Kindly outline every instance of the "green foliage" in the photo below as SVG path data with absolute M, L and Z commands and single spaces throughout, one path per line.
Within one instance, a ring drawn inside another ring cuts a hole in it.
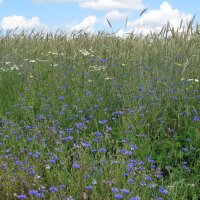
M 142 199 L 156 199 L 160 197 L 167 199 L 197 200 L 200 196 L 200 178 L 199 174 L 200 164 L 200 128 L 199 124 L 200 110 L 199 98 L 200 84 L 199 80 L 200 68 L 200 41 L 199 26 L 193 28 L 190 24 L 185 32 L 176 31 L 170 27 L 164 27 L 160 33 L 143 36 L 130 35 L 126 38 L 118 38 L 108 34 L 90 35 L 81 33 L 68 36 L 62 33 L 58 34 L 46 34 L 33 32 L 29 35 L 24 32 L 17 34 L 11 32 L 0 37 L 0 55 L 1 59 L 0 70 L 0 192 L 0 199 L 17 199 L 21 193 L 26 195 L 28 199 L 38 199 L 29 190 L 35 190 L 44 195 L 44 199 L 70 199 L 70 195 L 75 199 L 115 199 L 112 188 L 118 188 L 121 195 L 124 191 L 120 189 L 130 190 L 130 194 L 124 194 L 124 199 L 129 199 L 133 196 L 138 196 Z M 86 186 L 94 186 L 90 191 Z M 162 186 L 168 191 L 163 191 Z M 65 188 L 59 188 L 65 184 Z

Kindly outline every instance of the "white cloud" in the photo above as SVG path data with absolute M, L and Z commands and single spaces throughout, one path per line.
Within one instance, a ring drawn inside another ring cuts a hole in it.
M 132 9 L 140 10 L 144 8 L 144 4 L 143 4 L 142 0 L 31 0 L 35 3 L 60 3 L 75 2 L 79 3 L 80 6 L 84 8 L 88 8 L 98 10 L 104 10 L 121 9 L 125 9 L 134 10 Z
M 105 19 L 112 20 L 116 20 L 126 18 L 128 17 L 128 14 L 127 13 L 123 13 L 117 10 L 113 10 L 109 12 L 105 15 Z
M 97 21 L 96 16 L 89 16 L 85 18 L 80 22 L 80 23 L 73 26 L 71 28 L 72 31 L 77 31 L 84 30 L 88 32 L 92 32 L 93 30 L 93 28 L 96 22 Z
M 142 33 L 141 32 L 145 35 L 151 32 L 155 32 L 156 33 L 160 32 L 161 28 L 166 25 L 167 25 L 168 21 L 171 27 L 177 28 L 180 24 L 182 19 L 183 21 L 183 25 L 185 25 L 192 19 L 192 15 L 190 14 L 186 14 L 182 12 L 177 9 L 173 9 L 169 3 L 165 1 L 160 5 L 160 9 L 152 10 L 148 10 L 150 11 L 144 14 L 138 19 L 132 22 L 128 22 L 126 26 L 134 28 L 134 32 L 138 33 Z
M 87 0 L 85 1 L 80 1 L 80 6 L 84 8 L 89 8 L 99 10 L 103 10 L 120 9 L 139 9 L 139 10 L 144 8 L 144 3 L 143 5 L 142 0 L 95 0 L 97 1 L 91 0 Z
M 47 27 L 47 26 L 41 23 L 39 18 L 37 17 L 32 17 L 31 19 L 27 19 L 23 16 L 18 16 L 14 15 L 12 16 L 4 17 L 2 21 L 1 22 L 1 27 L 6 30 L 9 29 L 13 29 L 17 28 L 22 29 L 34 29 L 32 28 L 41 29 L 46 29 Z

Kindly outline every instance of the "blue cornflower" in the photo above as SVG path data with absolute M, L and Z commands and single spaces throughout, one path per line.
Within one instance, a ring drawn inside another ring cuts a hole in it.
M 116 199 L 123 199 L 123 195 L 121 194 L 115 194 L 114 197 Z
M 88 142 L 82 142 L 81 144 L 83 147 L 90 148 L 92 145 Z
M 80 165 L 78 163 L 74 162 L 72 166 L 72 168 L 77 169 L 81 168 L 80 167 Z
M 35 197 L 38 193 L 38 190 L 29 190 L 29 194 L 31 195 L 35 195 Z
M 93 186 L 86 186 L 87 191 L 88 190 L 92 190 L 93 188 Z
M 59 96 L 61 97 L 58 97 L 59 100 L 64 100 L 64 96 Z
M 118 193 L 119 192 L 118 188 L 113 188 L 111 189 L 113 193 Z
M 102 136 L 101 132 L 94 132 L 93 134 L 97 137 L 101 137 Z
M 97 151 L 104 153 L 107 151 L 105 148 L 104 148 L 102 148 Z
M 153 179 L 149 176 L 145 176 L 145 180 L 150 181 Z
M 63 189 L 65 188 L 65 185 L 60 185 L 60 188 Z
M 102 63 L 108 62 L 106 61 L 108 60 L 103 59 L 98 60 Z
M 134 184 L 136 182 L 132 179 L 128 179 L 128 183 Z
M 130 194 L 130 190 L 126 189 L 121 189 L 122 194 L 127 195 L 125 194 Z
M 123 115 L 123 112 L 121 111 L 116 111 L 111 114 L 115 115 Z
M 131 151 L 132 150 L 136 150 L 137 148 L 138 147 L 134 144 L 130 144 Z
M 58 192 L 58 189 L 55 187 L 51 187 L 48 189 L 52 192 Z
M 60 139 L 63 141 L 68 141 L 73 139 L 73 137 L 72 136 L 68 136 Z
M 79 129 L 83 129 L 85 126 L 85 124 L 81 122 L 80 123 L 76 123 L 76 128 Z
M 169 192 L 165 189 L 163 189 L 165 188 L 161 186 L 159 189 L 159 192 L 165 195 L 169 194 L 167 193 Z
M 104 119 L 106 120 L 100 120 L 99 123 L 100 124 L 102 125 L 108 122 L 108 120 Z
M 186 138 L 185 140 L 188 144 L 189 142 L 190 144 L 191 140 L 190 138 Z
M 27 196 L 22 194 L 20 195 L 18 195 L 17 198 L 20 199 L 27 199 Z
M 194 122 L 198 122 L 199 121 L 199 117 L 197 116 L 196 115 L 193 119 Z

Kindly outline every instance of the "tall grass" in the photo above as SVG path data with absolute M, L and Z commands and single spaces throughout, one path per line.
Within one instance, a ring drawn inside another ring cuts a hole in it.
M 125 38 L 119 38 L 107 33 L 100 33 L 96 35 L 91 35 L 81 32 L 77 34 L 68 35 L 61 31 L 56 34 L 48 34 L 32 32 L 28 34 L 25 32 L 17 33 L 11 31 L 1 35 L 0 40 L 0 55 L 1 59 L 0 74 L 0 199 L 69 199 L 103 199 L 151 199 L 196 200 L 200 198 L 200 177 L 199 173 L 200 165 L 200 128 L 199 124 L 200 106 L 199 102 L 200 96 L 200 29 L 199 25 L 193 26 L 191 22 L 183 32 L 181 26 L 176 30 L 166 25 L 159 34 L 150 34 L 146 36 L 132 34 Z

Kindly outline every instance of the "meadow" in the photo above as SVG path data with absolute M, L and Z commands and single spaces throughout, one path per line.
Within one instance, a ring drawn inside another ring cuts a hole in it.
M 0 170 L 0 200 L 26 199 L 31 200 L 39 199 L 56 200 L 110 200 L 114 199 L 135 200 L 200 200 L 200 98 L 200 26 L 190 23 L 184 32 L 180 32 L 181 26 L 176 30 L 168 26 L 164 27 L 159 34 L 150 34 L 146 36 L 130 34 L 127 38 L 120 38 L 104 32 L 100 32 L 96 35 L 90 35 L 83 32 L 73 33 L 70 37 L 61 31 L 49 34 L 34 32 L 29 33 L 10 31 L 0 36 Z

